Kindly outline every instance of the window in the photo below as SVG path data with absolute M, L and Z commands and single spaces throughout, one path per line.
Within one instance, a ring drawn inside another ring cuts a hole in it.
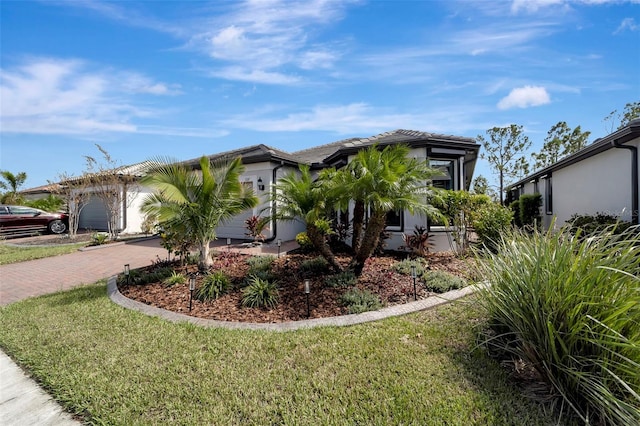
M 403 211 L 390 211 L 387 213 L 386 220 L 386 227 L 388 228 L 392 227 L 393 228 L 399 228 L 399 230 L 403 230 Z
M 545 202 L 546 214 L 550 215 L 553 214 L 553 207 L 552 200 L 553 202 L 552 189 L 552 180 L 551 176 L 547 176 L 545 182 Z
M 455 182 L 454 178 L 455 174 L 455 165 L 454 167 L 455 160 L 451 160 L 429 159 L 429 166 L 437 171 L 437 174 L 432 177 L 432 183 L 434 187 L 448 190 L 455 189 Z

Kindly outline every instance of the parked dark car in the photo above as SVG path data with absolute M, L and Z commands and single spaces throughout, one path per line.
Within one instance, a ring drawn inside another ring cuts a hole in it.
M 51 213 L 35 208 L 24 206 L 0 205 L 0 234 L 4 235 L 27 234 L 31 234 L 41 232 L 49 232 L 55 234 L 60 234 L 65 232 L 68 228 L 68 215 L 64 213 Z

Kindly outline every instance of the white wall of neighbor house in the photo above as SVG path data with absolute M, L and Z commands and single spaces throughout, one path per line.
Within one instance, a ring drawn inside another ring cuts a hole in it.
M 143 186 L 137 185 L 133 188 L 129 189 L 127 197 L 126 215 L 121 218 L 122 233 L 127 234 L 133 234 L 142 233 L 142 225 L 145 219 L 145 215 L 139 210 L 146 196 L 153 193 L 153 189 Z
M 618 216 L 627 221 L 631 219 L 631 151 L 624 149 L 610 149 L 601 153 L 564 168 L 554 171 L 551 177 L 553 190 L 553 205 L 552 214 L 557 218 L 556 223 L 560 227 L 575 214 L 590 214 L 603 213 Z

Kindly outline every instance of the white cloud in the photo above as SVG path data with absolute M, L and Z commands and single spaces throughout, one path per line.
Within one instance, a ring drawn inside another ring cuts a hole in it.
M 633 31 L 631 32 L 637 31 L 640 29 L 640 25 L 636 23 L 634 18 L 625 18 L 614 32 L 613 34 L 618 34 L 626 30 Z
M 134 96 L 138 94 L 162 95 L 177 94 L 176 87 L 155 81 L 141 74 L 118 70 L 99 71 L 91 70 L 88 63 L 77 60 L 64 60 L 48 58 L 34 58 L 15 68 L 2 68 L 0 117 L 1 131 L 5 133 L 88 135 L 107 132 L 148 133 L 148 129 L 137 125 L 136 120 L 143 118 L 149 119 L 158 116 L 158 111 L 145 107 Z M 184 129 L 184 133 L 193 134 L 198 133 L 191 129 Z M 182 132 L 181 128 L 175 128 L 172 133 Z
M 561 7 L 563 11 L 569 11 L 572 4 L 594 5 L 615 4 L 628 2 L 633 3 L 639 3 L 639 0 L 560 0 L 513 0 L 511 7 L 511 13 L 517 13 L 523 10 L 529 13 L 535 13 L 542 9 L 548 8 L 552 6 L 556 8 Z
M 500 100 L 497 106 L 500 110 L 515 108 L 524 108 L 543 105 L 550 103 L 550 97 L 546 89 L 540 86 L 523 86 L 525 87 L 516 88 L 511 91 L 508 96 Z

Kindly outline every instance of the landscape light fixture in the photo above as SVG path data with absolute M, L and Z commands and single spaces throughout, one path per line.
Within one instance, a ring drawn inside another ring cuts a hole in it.
M 411 275 L 413 279 L 414 295 L 414 301 L 417 300 L 416 285 L 417 271 L 415 263 L 411 265 Z
M 280 257 L 280 253 L 282 242 L 281 238 L 280 240 L 279 238 L 277 241 L 278 253 L 278 257 L 277 255 L 278 259 Z
M 192 274 L 189 278 L 189 288 L 190 294 L 189 307 L 189 311 L 190 313 L 192 309 L 192 305 L 193 293 L 195 289 L 196 280 L 196 276 Z
M 304 283 L 304 291 L 306 296 L 307 308 L 307 318 L 311 317 L 310 316 L 310 280 L 305 278 Z
M 231 239 L 232 238 L 227 238 L 226 242 L 227 246 L 227 251 L 230 251 Z
M 129 284 L 130 274 L 130 264 L 125 264 L 124 267 L 124 274 L 126 278 L 127 285 Z
M 257 184 L 258 190 L 263 191 L 264 191 L 265 187 L 265 186 L 261 177 L 259 177 L 257 181 Z

